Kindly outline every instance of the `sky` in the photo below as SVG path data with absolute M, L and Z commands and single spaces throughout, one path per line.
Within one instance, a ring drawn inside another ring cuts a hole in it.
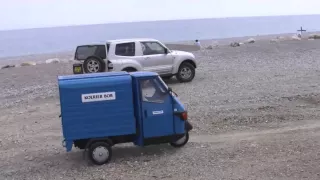
M 1 4 L 0 9 L 0 30 L 18 29 L 46 27 L 92 24 L 97 24 L 119 22 L 146 21 L 162 20 L 185 19 L 210 18 L 235 17 L 260 16 L 289 15 L 316 14 L 320 14 L 320 0 L 12 0 L 8 1 L 4 0 L 0 0 Z

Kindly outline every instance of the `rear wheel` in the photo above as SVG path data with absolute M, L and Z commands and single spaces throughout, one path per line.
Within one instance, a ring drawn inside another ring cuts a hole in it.
M 96 142 L 92 144 L 91 144 L 88 150 L 89 159 L 92 160 L 90 161 L 96 165 L 102 165 L 107 163 L 111 160 L 112 154 L 112 149 L 110 145 L 108 143 L 104 142 Z
M 105 70 L 105 63 L 101 58 L 95 57 L 90 57 L 84 61 L 83 67 L 85 72 L 88 73 L 93 73 L 104 72 Z
M 187 143 L 189 140 L 189 134 L 187 131 L 184 136 L 181 138 L 175 141 L 170 143 L 170 145 L 177 148 L 182 147 L 186 144 L 187 144 Z
M 192 81 L 195 76 L 195 67 L 191 64 L 187 62 L 185 62 L 181 64 L 179 68 L 178 72 L 176 76 L 179 81 L 182 82 L 188 82 Z

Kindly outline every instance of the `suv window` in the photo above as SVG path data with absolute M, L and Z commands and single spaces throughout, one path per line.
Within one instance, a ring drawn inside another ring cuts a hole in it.
M 75 55 L 75 59 L 80 60 L 84 60 L 88 58 L 90 56 L 96 56 L 101 58 L 102 59 L 106 59 L 106 52 L 105 45 L 82 45 L 84 46 L 79 46 L 77 47 Z
M 158 86 L 160 82 L 157 81 L 157 79 L 148 79 L 146 80 L 140 80 L 141 90 L 142 97 L 142 101 L 147 102 L 164 103 L 164 101 L 167 96 L 166 91 Z
M 165 54 L 165 48 L 157 42 L 141 42 L 142 50 L 144 55 L 163 54 Z
M 133 42 L 129 42 L 131 43 L 125 43 L 117 44 L 116 46 L 115 55 L 122 56 L 135 56 L 135 43 Z

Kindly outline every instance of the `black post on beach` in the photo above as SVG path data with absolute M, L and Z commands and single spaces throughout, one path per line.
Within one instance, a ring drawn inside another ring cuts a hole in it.
M 300 36 L 302 36 L 302 32 L 306 32 L 307 31 L 303 29 L 301 25 L 301 28 L 298 30 L 296 31 L 300 32 Z

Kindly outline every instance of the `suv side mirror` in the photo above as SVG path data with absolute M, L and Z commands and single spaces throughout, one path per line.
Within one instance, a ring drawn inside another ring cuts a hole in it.
M 167 54 L 169 53 L 169 50 L 166 48 L 164 48 L 164 53 Z

